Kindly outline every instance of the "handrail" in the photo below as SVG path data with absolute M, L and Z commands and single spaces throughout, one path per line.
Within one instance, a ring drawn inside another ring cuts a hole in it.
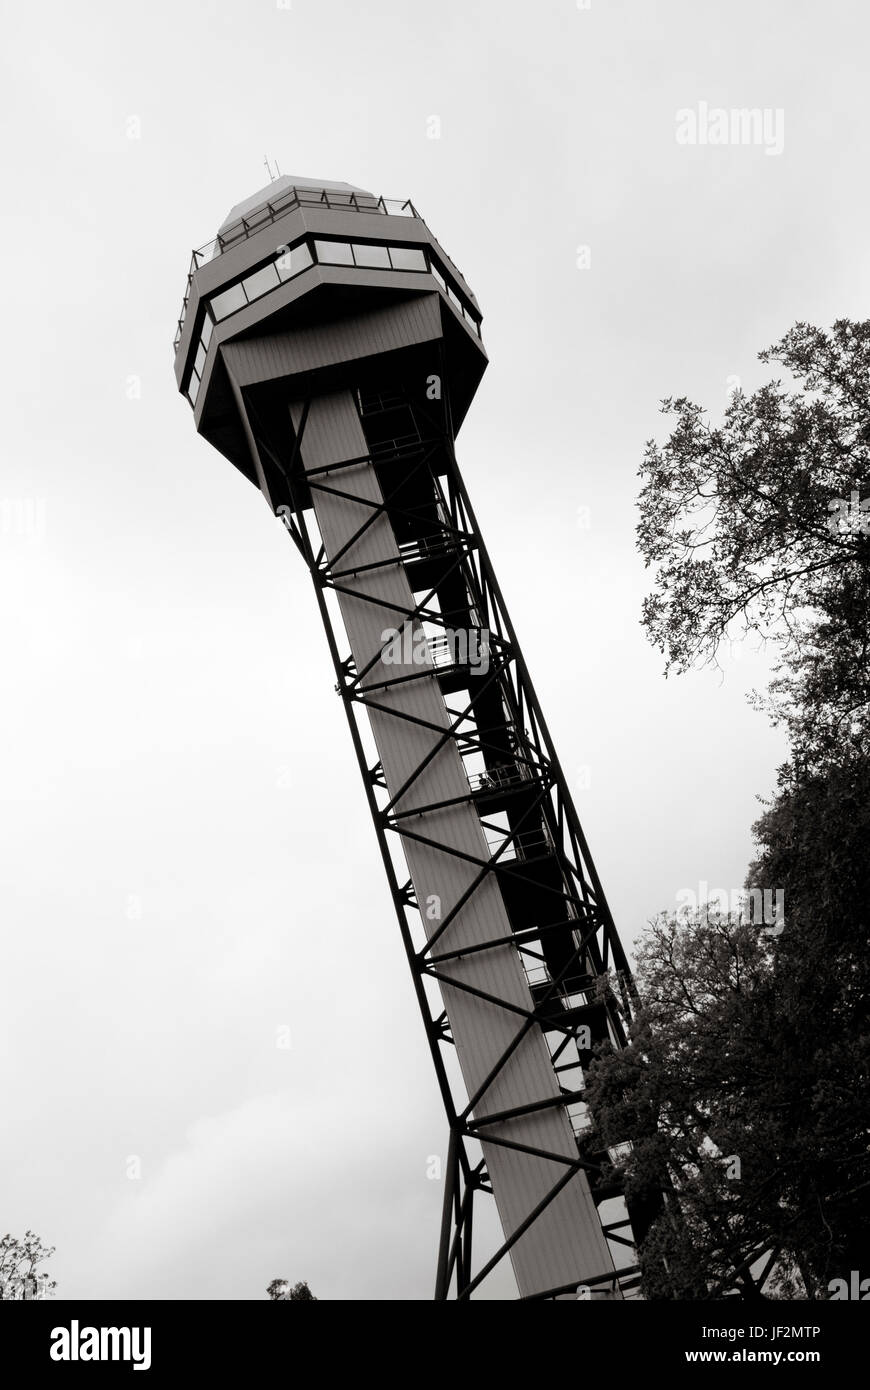
M 509 764 L 505 765 L 494 766 L 482 772 L 468 774 L 469 785 L 472 791 L 496 791 L 521 785 L 529 776 L 528 772 L 519 766 Z
M 362 202 L 355 192 L 330 197 L 327 189 L 312 197 L 314 190 L 298 189 L 294 187 L 289 189 L 277 199 L 260 205 L 249 214 L 239 218 L 219 233 L 217 237 L 195 252 L 193 256 L 203 255 L 202 264 L 224 250 L 244 240 L 289 211 L 300 206 L 323 206 L 330 210 L 347 210 L 384 215 L 409 216 L 423 220 L 410 200 L 386 199 L 381 196 L 375 199 L 372 194 L 370 202 Z M 361 195 L 366 199 L 371 195 Z M 215 253 L 216 245 L 220 249 Z
M 259 205 L 248 214 L 238 218 L 209 242 L 193 250 L 182 307 L 174 342 L 176 351 L 182 335 L 193 277 L 199 268 L 269 225 L 289 211 L 302 206 L 323 206 L 330 210 L 345 210 L 382 215 L 413 217 L 423 221 L 411 200 L 386 199 L 382 196 L 333 193 L 331 198 L 327 190 L 298 189 L 294 185 L 277 198 Z

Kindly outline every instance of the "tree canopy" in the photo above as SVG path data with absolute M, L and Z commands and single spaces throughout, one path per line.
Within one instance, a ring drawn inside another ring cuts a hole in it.
M 746 1297 L 757 1296 L 757 1277 L 771 1258 L 766 1292 L 783 1297 L 825 1297 L 831 1281 L 866 1266 L 870 1234 L 868 1112 L 870 1089 L 870 959 L 866 949 L 870 875 L 870 763 L 851 760 L 838 769 L 799 776 L 784 770 L 778 794 L 754 828 L 760 850 L 746 882 L 784 888 L 787 915 L 781 936 L 764 932 L 740 915 L 660 917 L 649 926 L 637 953 L 637 981 L 642 1002 L 627 1049 L 603 1055 L 589 1069 L 589 1100 L 606 1146 L 634 1137 L 621 1166 L 628 1196 L 665 1190 L 665 1207 L 640 1249 L 647 1297 L 710 1298 L 739 1291 Z
M 54 1254 L 54 1247 L 49 1247 L 31 1230 L 27 1230 L 22 1239 L 7 1233 L 0 1239 L 0 1300 L 15 1301 L 47 1297 L 57 1285 L 40 1266 Z
M 715 661 L 724 642 L 751 634 L 776 644 L 779 654 L 778 672 L 763 703 L 775 720 L 785 723 L 800 756 L 822 759 L 847 746 L 868 748 L 870 729 L 870 322 L 839 320 L 829 332 L 799 322 L 776 344 L 759 355 L 761 362 L 778 364 L 794 378 L 791 388 L 777 378 L 749 395 L 738 389 L 731 395 L 722 424 L 710 424 L 702 408 L 683 397 L 664 400 L 662 410 L 677 419 L 664 446 L 649 440 L 640 472 L 638 547 L 647 564 L 656 567 L 655 587 L 644 602 L 643 621 L 651 641 L 666 655 L 668 671 Z
M 267 1287 L 267 1292 L 270 1299 L 276 1301 L 318 1301 L 316 1297 L 312 1294 L 306 1281 L 301 1281 L 291 1286 L 288 1280 L 273 1279 Z
M 650 923 L 636 952 L 640 1004 L 625 1050 L 601 1049 L 586 1078 L 599 1153 L 609 1148 L 629 1199 L 664 1194 L 640 1248 L 644 1294 L 652 1298 L 828 1297 L 833 1281 L 870 1266 L 870 956 L 867 949 L 870 908 L 870 322 L 839 321 L 827 332 L 800 322 L 760 359 L 786 368 L 797 385 L 773 381 L 750 395 L 735 392 L 718 427 L 684 397 L 662 403 L 677 422 L 664 446 L 649 442 L 641 471 L 639 549 L 656 576 L 642 613 L 648 636 L 675 671 L 716 661 L 723 642 L 752 634 L 776 645 L 778 659 L 768 691 L 756 701 L 788 729 L 792 754 L 779 773 L 776 793 L 753 828 L 758 850 L 745 887 L 783 895 L 782 931 L 768 932 L 746 915 L 663 914 Z

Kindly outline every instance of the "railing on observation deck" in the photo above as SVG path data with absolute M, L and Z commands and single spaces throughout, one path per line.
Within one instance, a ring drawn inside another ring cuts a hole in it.
M 496 791 L 517 786 L 531 779 L 531 774 L 528 768 L 520 764 L 516 765 L 511 764 L 492 767 L 485 771 L 468 774 L 469 786 L 473 792 L 483 792 Z
M 454 536 L 436 533 L 431 536 L 417 538 L 413 540 L 399 544 L 399 552 L 402 559 L 405 563 L 411 563 L 432 558 L 442 557 L 447 554 L 453 553 L 457 548 Z
M 173 347 L 177 350 L 181 338 L 189 300 L 193 276 L 201 266 L 215 259 L 225 251 L 239 244 L 290 211 L 302 206 L 323 207 L 332 210 L 346 210 L 362 213 L 420 218 L 411 200 L 386 199 L 367 194 L 291 187 L 275 198 L 259 205 L 227 226 L 211 241 L 193 251 L 182 308 Z

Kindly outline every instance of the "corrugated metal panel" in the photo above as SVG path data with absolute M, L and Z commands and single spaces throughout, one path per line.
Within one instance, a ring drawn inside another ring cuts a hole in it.
M 531 1294 L 600 1274 L 614 1267 L 584 1174 L 578 1172 L 511 1251 L 520 1293 Z M 355 594 L 339 594 L 342 616 L 359 671 L 383 648 L 385 631 L 403 625 L 392 604 L 407 612 L 414 603 L 389 520 L 381 515 L 342 556 L 340 569 L 394 559 L 396 563 L 343 581 Z M 377 694 L 384 711 L 370 710 L 371 726 L 389 790 L 394 797 L 450 726 L 445 703 L 435 676 L 424 676 Z M 468 800 L 421 816 L 419 829 L 444 847 L 440 849 L 404 838 L 405 856 L 420 904 L 437 895 L 445 917 L 479 873 L 479 867 L 448 852 L 452 848 L 481 861 L 490 855 L 475 807 Z M 443 995 L 469 1096 L 474 1094 L 520 1030 L 523 1019 L 509 1010 L 445 985 Z M 483 1148 L 504 1230 L 510 1235 L 566 1171 L 559 1163 L 488 1144 Z M 313 488 L 314 507 L 327 555 L 332 559 L 369 518 L 382 497 L 374 469 L 366 462 L 318 479 L 354 496 L 343 499 Z M 557 1095 L 558 1085 L 544 1037 L 536 1025 L 524 1038 L 474 1110 L 478 1118 Z M 305 470 L 362 456 L 368 451 L 351 394 L 341 392 L 316 398 L 310 405 L 301 451 Z M 516 948 L 507 945 L 452 963 L 445 974 L 525 1009 L 532 1001 Z M 441 938 L 438 948 L 446 951 L 510 935 L 510 925 L 497 881 L 488 874 Z M 400 811 L 470 794 L 460 754 L 450 737 L 397 802 Z M 576 1157 L 576 1145 L 564 1108 L 557 1107 L 493 1126 L 491 1136 L 534 1145 L 552 1153 Z M 379 662 L 363 684 L 373 684 L 420 668 Z M 428 723 L 431 729 L 407 721 L 405 714 Z M 298 428 L 302 403 L 291 407 Z
M 412 297 L 386 308 L 358 314 L 343 320 L 297 328 L 287 333 L 275 333 L 225 344 L 222 350 L 235 379 L 241 386 L 412 346 L 440 338 L 442 332 L 439 309 L 440 296 L 434 292 Z

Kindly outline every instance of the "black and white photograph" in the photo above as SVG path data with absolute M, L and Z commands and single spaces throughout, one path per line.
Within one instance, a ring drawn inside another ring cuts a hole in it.
M 287 1318 L 309 1357 L 331 1314 L 281 1315 L 272 1303 L 574 1302 L 585 1370 L 670 1374 L 692 1364 L 809 1364 L 830 1384 L 856 1355 L 870 1278 L 870 10 L 858 0 L 172 0 L 138 6 L 5 0 L 3 11 L 4 442 L 0 459 L 0 1302 L 0 1335 L 21 1374 L 232 1375 L 287 1366 Z M 355 1374 L 411 1363 L 361 1352 Z

